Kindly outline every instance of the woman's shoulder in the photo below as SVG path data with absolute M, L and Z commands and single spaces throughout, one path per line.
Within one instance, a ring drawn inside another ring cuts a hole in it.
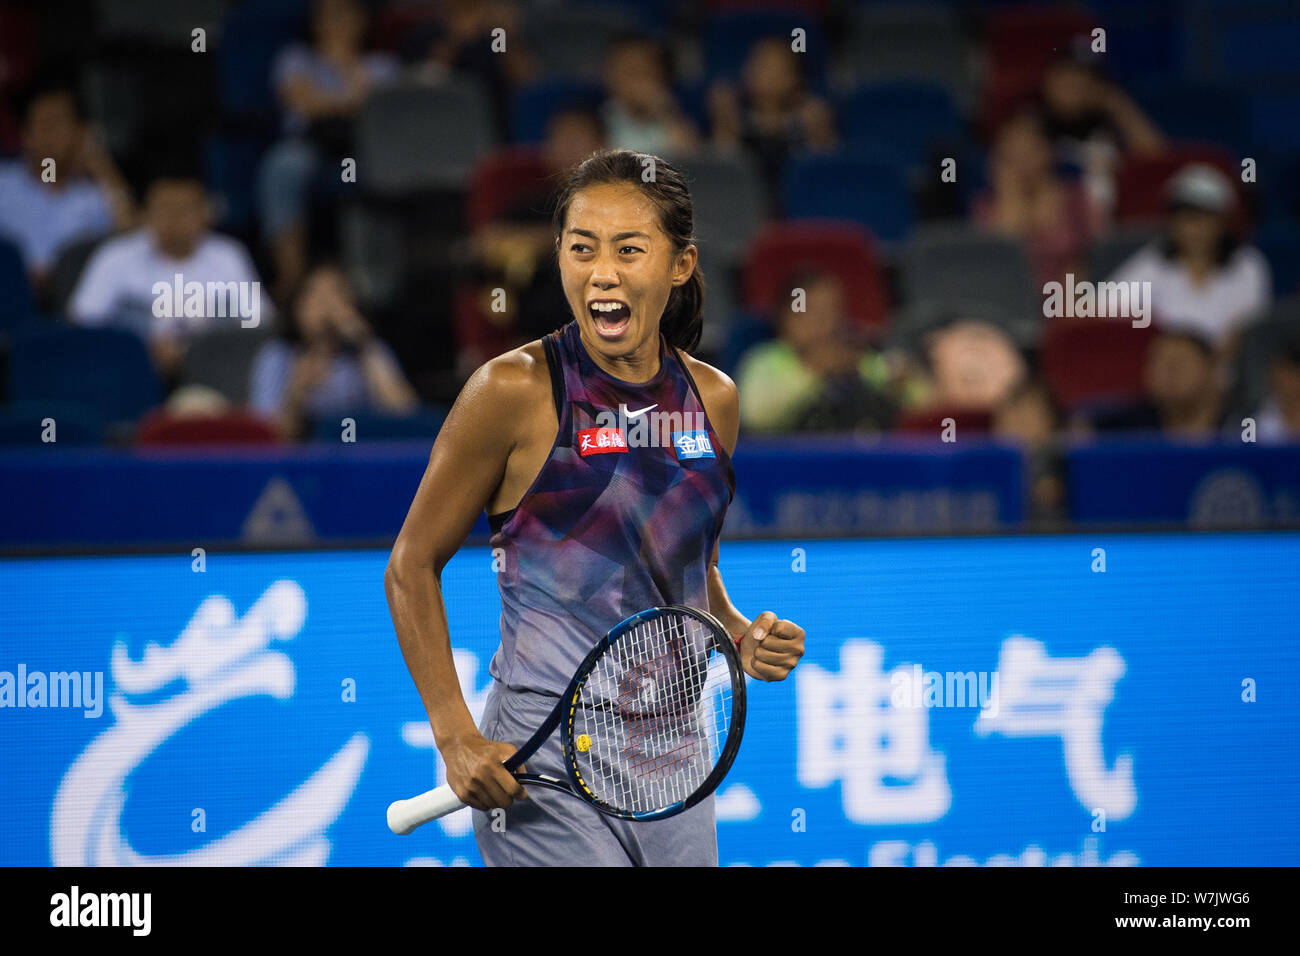
M 549 401 L 550 391 L 550 375 L 544 346 L 540 338 L 500 354 L 482 364 L 472 375 L 462 391 L 462 395 L 487 400 L 506 409 L 514 407 L 516 414 L 520 408 L 544 395 Z
M 738 392 L 735 383 L 727 374 L 713 366 L 683 351 L 678 351 L 684 366 L 702 393 L 712 393 L 722 396 L 729 394 L 733 396 Z
M 721 437 L 729 437 L 728 451 L 734 447 L 739 421 L 739 400 L 737 385 L 727 374 L 711 365 L 682 351 L 678 351 L 683 366 L 695 383 L 706 414 Z

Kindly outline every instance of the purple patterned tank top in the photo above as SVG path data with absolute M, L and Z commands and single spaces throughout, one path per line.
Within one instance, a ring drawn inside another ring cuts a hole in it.
M 615 624 L 643 608 L 677 603 L 707 608 L 707 567 L 736 485 L 731 461 L 707 418 L 698 390 L 677 352 L 660 337 L 660 370 L 650 381 L 629 384 L 598 368 L 581 342 L 576 320 L 544 338 L 559 426 L 551 454 L 516 508 L 490 517 L 492 548 L 498 551 L 501 645 L 490 663 L 490 673 L 510 688 L 560 695 L 587 651 Z

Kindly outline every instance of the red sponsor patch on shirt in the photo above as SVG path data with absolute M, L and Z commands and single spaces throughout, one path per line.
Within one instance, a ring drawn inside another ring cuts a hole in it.
M 578 447 L 581 456 L 585 457 L 592 454 L 599 454 L 617 452 L 626 453 L 628 449 L 625 437 L 621 429 L 613 427 L 601 427 L 581 430 L 578 433 Z

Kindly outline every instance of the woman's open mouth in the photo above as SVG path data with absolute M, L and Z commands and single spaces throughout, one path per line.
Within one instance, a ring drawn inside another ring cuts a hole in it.
M 596 300 L 587 304 L 597 334 L 606 339 L 616 339 L 626 331 L 630 323 L 631 315 L 630 308 L 627 304 L 617 300 Z

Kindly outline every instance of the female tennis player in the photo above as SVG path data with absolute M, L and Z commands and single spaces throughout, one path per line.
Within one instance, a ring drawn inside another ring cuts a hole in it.
M 385 572 L 386 593 L 404 658 L 422 697 L 454 793 L 474 810 L 476 840 L 486 865 L 717 865 L 713 797 L 667 820 L 644 822 L 618 820 L 569 795 L 539 788 L 528 794 L 502 765 L 548 716 L 584 656 L 613 624 L 644 608 L 681 603 L 711 611 L 739 641 L 745 673 L 764 681 L 784 680 L 803 654 L 804 631 L 770 610 L 748 620 L 728 598 L 718 566 L 718 536 L 735 487 L 731 458 L 738 435 L 738 391 L 728 376 L 687 354 L 700 340 L 704 292 L 689 194 L 680 171 L 661 158 L 627 150 L 604 150 L 577 166 L 558 196 L 554 218 L 557 257 L 564 293 L 574 319 L 559 330 L 485 363 L 467 381 L 440 433 Z M 489 517 L 501 599 L 501 643 L 488 668 L 494 680 L 480 725 L 475 727 L 457 680 L 440 584 L 440 573 L 485 509 Z M 565 777 L 558 736 L 526 760 L 527 771 Z M 638 417 L 649 421 L 666 427 L 640 429 Z M 628 441 L 638 428 L 645 441 Z

